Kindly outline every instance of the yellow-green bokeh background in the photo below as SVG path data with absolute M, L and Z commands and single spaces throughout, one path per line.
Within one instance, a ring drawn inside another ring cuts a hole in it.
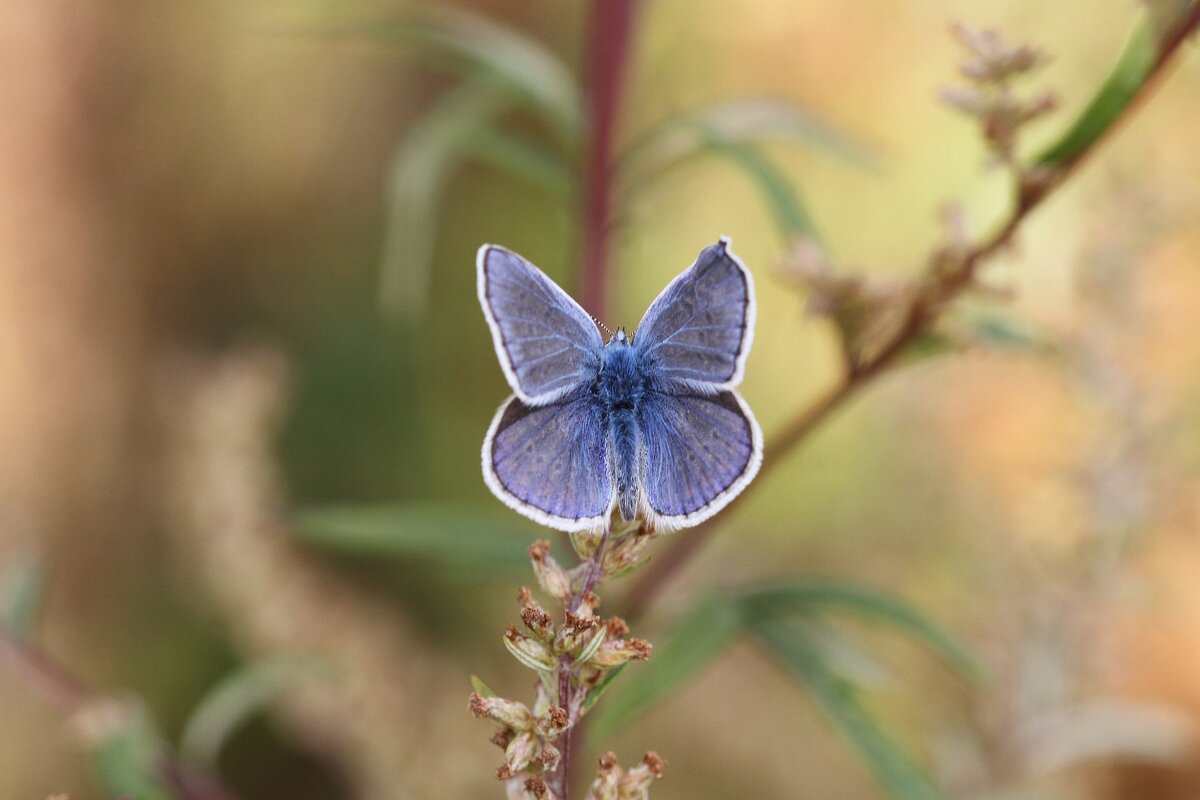
M 40 632 L 45 646 L 99 692 L 136 692 L 171 736 L 206 690 L 246 659 L 325 647 L 360 671 L 359 704 L 395 710 L 365 720 L 332 718 L 354 704 L 284 711 L 233 739 L 222 764 L 246 797 L 500 797 L 489 726 L 466 715 L 467 676 L 478 672 L 505 695 L 525 697 L 530 685 L 499 645 L 520 574 L 468 579 L 429 564 L 336 557 L 285 539 L 290 509 L 313 505 L 418 501 L 497 508 L 478 474 L 479 441 L 506 389 L 474 294 L 473 252 L 487 240 L 517 249 L 573 289 L 576 210 L 487 167 L 459 169 L 443 192 L 426 316 L 414 325 L 382 319 L 375 299 L 389 155 L 452 79 L 413 53 L 366 36 L 297 32 L 328 14 L 391 18 L 405 9 L 386 3 L 11 3 L 0 16 L 0 567 L 32 552 L 44 562 L 50 586 Z M 1056 344 L 1056 354 L 977 351 L 942 357 L 887 376 L 769 470 L 753 500 L 730 514 L 720 535 L 660 600 L 641 632 L 653 639 L 706 587 L 816 574 L 883 588 L 909 600 L 969 642 L 991 673 L 987 684 L 970 688 L 900 637 L 862 628 L 866 649 L 888 669 L 868 696 L 882 718 L 955 797 L 1187 798 L 1200 793 L 1200 594 L 1200 411 L 1200 60 L 1190 45 L 1157 92 L 1022 229 L 1017 246 L 988 270 L 1015 298 L 1000 309 Z M 839 264 L 878 275 L 913 276 L 939 238 L 938 207 L 957 198 L 977 234 L 1002 214 L 1005 190 L 969 120 L 936 101 L 962 54 L 947 30 L 954 19 L 995 27 L 1054 54 L 1032 85 L 1055 90 L 1063 109 L 1029 129 L 1029 149 L 1052 139 L 1101 83 L 1140 11 L 1132 2 L 653 0 L 639 14 L 619 140 L 625 141 L 675 113 L 718 100 L 775 96 L 798 103 L 873 147 L 874 169 L 785 144 L 767 148 L 795 182 Z M 639 195 L 614 237 L 609 325 L 633 326 L 657 291 L 715 237 L 727 233 L 759 282 L 759 326 L 743 390 L 768 435 L 837 378 L 835 339 L 825 322 L 802 317 L 803 299 L 774 275 L 786 246 L 753 185 L 731 163 L 701 158 Z M 740 645 L 673 699 L 608 743 L 627 763 L 651 747 L 672 763 L 655 798 L 868 798 L 880 796 L 864 767 L 797 686 L 754 649 Z M 101 797 L 71 728 L 14 673 L 0 670 L 0 797 Z M 471 6 L 540 40 L 578 70 L 583 3 L 488 1 Z M 239 369 L 277 395 L 280 411 L 258 427 L 271 447 L 258 462 L 254 443 L 224 442 L 258 401 L 220 388 Z M 1057 767 L 1046 740 L 1073 754 L 1124 736 L 1156 756 L 1097 756 Z M 255 556 L 211 555 L 208 541 L 239 525 L 270 539 Z M 1176 739 L 1140 716 L 1071 717 L 1098 704 L 1162 710 Z M 213 419 L 186 410 L 205 398 Z M 512 124 L 548 140 L 528 118 Z

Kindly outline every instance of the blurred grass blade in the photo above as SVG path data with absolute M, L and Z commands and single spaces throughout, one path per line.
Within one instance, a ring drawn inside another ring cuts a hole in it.
M 593 731 L 597 737 L 602 738 L 644 713 L 673 693 L 726 649 L 741 632 L 741 622 L 734 605 L 724 595 L 712 594 L 702 599 L 676 626 L 661 644 L 656 644 L 651 658 L 647 663 L 636 668 L 636 681 L 630 681 L 595 712 Z
M 196 763 L 214 770 L 220 752 L 232 733 L 279 697 L 295 686 L 322 676 L 325 672 L 313 661 L 281 658 L 248 664 L 218 684 L 197 706 L 186 723 L 180 741 L 179 754 Z
M 1153 72 L 1159 53 L 1158 41 L 1150 21 L 1144 18 L 1134 28 L 1116 65 L 1096 95 L 1065 134 L 1041 153 L 1035 160 L 1036 164 L 1046 167 L 1058 167 L 1067 165 L 1093 145 L 1117 120 L 1132 101 Z
M 862 704 L 854 687 L 847 681 L 841 678 L 825 664 L 816 648 L 800 634 L 781 621 L 760 620 L 754 626 L 754 631 L 761 642 L 809 691 L 833 723 L 862 756 L 878 782 L 889 796 L 898 800 L 940 800 L 942 795 L 925 773 L 875 721 Z
M 970 333 L 977 341 L 991 349 L 1002 350 L 1013 350 L 1040 353 L 1051 353 L 1057 350 L 1056 345 L 1044 335 L 1010 317 L 993 314 L 977 316 L 970 320 Z
M 742 169 L 754 182 L 773 215 L 778 229 L 786 241 L 790 241 L 796 236 L 804 236 L 815 242 L 819 240 L 811 220 L 795 188 L 778 167 L 773 164 L 755 147 L 735 142 L 714 140 L 709 144 L 712 151 L 727 158 Z
M 121 715 L 120 721 L 108 720 L 100 724 L 114 724 L 112 730 L 97 740 L 91 749 L 91 756 L 106 796 L 116 798 L 135 798 L 139 800 L 173 800 L 175 794 L 169 790 L 164 780 L 168 750 L 166 742 L 142 707 L 135 703 L 121 704 L 120 709 L 95 709 L 96 713 Z
M 964 645 L 926 616 L 897 598 L 871 589 L 835 581 L 817 580 L 752 589 L 740 595 L 739 601 L 748 624 L 775 620 L 782 616 L 831 609 L 849 611 L 868 617 L 911 635 L 928 646 L 966 677 L 976 681 L 982 676 L 982 669 Z
M 548 192 L 564 201 L 568 199 L 573 188 L 574 173 L 566 161 L 555 153 L 542 149 L 519 137 L 508 134 L 492 126 L 475 130 L 463 147 L 465 154 L 483 163 L 508 173 Z
M 323 24 L 322 30 L 338 32 L 359 32 L 377 38 L 413 44 L 432 54 L 446 54 L 461 64 L 463 73 L 484 72 L 511 89 L 554 128 L 564 142 L 573 145 L 579 141 L 583 128 L 583 108 L 580 90 L 572 71 L 557 54 L 535 40 L 514 29 L 462 8 L 443 7 L 426 10 L 402 20 L 328 21 Z
M 418 319 L 426 308 L 444 188 L 462 162 L 476 158 L 565 199 L 570 194 L 573 173 L 568 164 L 560 157 L 518 137 L 501 132 L 493 125 L 496 117 L 513 106 L 514 97 L 494 78 L 477 76 L 447 93 L 415 124 L 393 153 L 387 184 L 385 234 L 381 258 L 380 301 L 383 310 L 400 318 Z
M 417 121 L 393 154 L 387 181 L 386 216 L 380 280 L 380 304 L 385 311 L 400 318 L 415 319 L 421 316 L 427 303 L 442 194 L 448 179 L 462 158 L 462 145 L 477 136 L 478 131 L 509 105 L 509 98 L 490 80 L 475 80 L 463 84 L 445 95 L 424 117 Z
M 303 510 L 294 518 L 293 531 L 303 541 L 335 551 L 364 556 L 438 561 L 447 565 L 489 570 L 510 569 L 529 570 L 528 545 L 532 528 L 510 513 L 443 504 L 413 504 L 387 506 L 327 507 Z
M 776 100 L 742 100 L 714 104 L 670 119 L 650 130 L 627 148 L 620 161 L 621 178 L 629 189 L 646 185 L 676 166 L 705 152 L 713 139 L 731 143 L 755 144 L 771 140 L 790 142 L 834 155 L 862 166 L 873 165 L 874 159 L 868 146 L 798 105 Z
M 17 556 L 0 578 L 0 624 L 17 637 L 22 638 L 28 635 L 33 627 L 41 607 L 44 593 L 45 579 L 40 562 L 31 556 Z

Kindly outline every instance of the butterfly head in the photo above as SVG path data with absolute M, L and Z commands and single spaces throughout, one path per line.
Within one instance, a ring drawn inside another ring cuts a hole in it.
M 627 346 L 632 344 L 632 336 L 628 334 L 623 327 L 619 327 L 615 333 L 610 338 L 607 344 L 610 345 L 625 345 Z

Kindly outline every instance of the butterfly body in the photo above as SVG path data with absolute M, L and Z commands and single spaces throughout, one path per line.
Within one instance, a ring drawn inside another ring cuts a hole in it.
M 600 370 L 592 384 L 591 391 L 608 434 L 608 451 L 611 461 L 610 472 L 614 479 L 618 505 L 622 518 L 628 522 L 636 518 L 640 488 L 638 478 L 642 437 L 640 420 L 641 406 L 649 389 L 649 381 L 638 352 L 620 332 L 605 345 Z
M 699 523 L 727 504 L 753 478 L 761 462 L 762 438 L 757 422 L 733 387 L 740 381 L 752 336 L 754 309 L 750 275 L 722 241 L 704 251 L 693 266 L 676 278 L 651 306 L 631 339 L 622 328 L 605 343 L 593 322 L 575 302 L 536 267 L 510 251 L 487 244 L 479 254 L 479 294 L 503 369 L 515 393 L 497 412 L 483 445 L 484 478 L 495 494 L 516 510 L 546 525 L 568 531 L 604 528 L 615 509 L 626 522 L 642 518 L 649 527 L 671 530 Z

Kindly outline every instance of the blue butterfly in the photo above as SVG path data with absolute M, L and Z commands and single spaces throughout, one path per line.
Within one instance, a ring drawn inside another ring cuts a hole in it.
M 741 381 L 753 337 L 755 306 L 752 276 L 723 239 L 702 251 L 694 264 L 673 280 L 649 308 L 632 337 L 621 328 L 605 342 L 592 318 L 542 271 L 518 255 L 500 246 L 484 245 L 477 254 L 478 293 L 504 374 L 515 393 L 498 409 L 481 448 L 485 483 L 507 505 L 541 524 L 564 531 L 604 530 L 616 508 L 626 522 L 641 518 L 648 528 L 667 531 L 693 526 L 717 513 L 745 488 L 758 471 L 762 458 L 762 430 L 735 388 Z

